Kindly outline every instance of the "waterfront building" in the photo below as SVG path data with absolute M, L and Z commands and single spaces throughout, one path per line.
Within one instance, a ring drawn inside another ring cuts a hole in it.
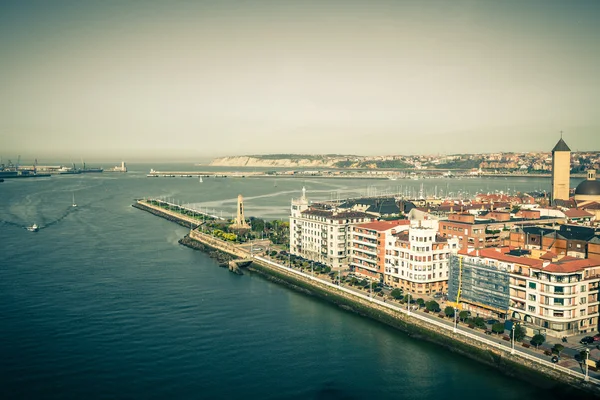
M 559 225 L 556 229 L 549 227 L 526 226 L 512 231 L 508 243 L 511 247 L 527 249 L 535 253 L 543 254 L 547 252 L 551 252 L 559 256 L 568 256 L 578 258 L 590 258 L 595 256 L 595 250 L 592 240 L 599 238 L 600 230 L 590 227 L 575 225 L 566 225 Z
M 374 217 L 366 213 L 354 211 L 341 211 L 333 206 L 321 205 L 309 205 L 304 187 L 301 199 L 292 199 L 290 222 L 290 253 L 312 261 L 319 262 L 334 268 L 348 266 L 350 258 L 351 248 L 352 226 L 372 221 Z
M 428 221 L 426 220 L 413 224 L 406 230 L 386 236 L 384 270 L 384 282 L 390 286 L 400 288 L 407 292 L 419 294 L 447 293 L 448 273 L 448 260 L 451 253 L 458 251 L 458 240 L 453 238 L 445 238 L 437 233 L 437 220 Z
M 482 316 L 506 317 L 520 321 L 533 332 L 540 332 L 554 337 L 573 336 L 581 334 L 597 332 L 599 311 L 598 292 L 600 280 L 600 260 L 580 259 L 568 256 L 560 257 L 553 253 L 547 252 L 534 259 L 528 250 L 512 250 L 508 247 L 489 249 L 462 249 L 450 262 L 450 281 L 449 300 Z M 508 305 L 506 293 L 507 275 L 508 277 Z
M 383 280 L 385 271 L 385 264 L 386 244 L 391 235 L 409 228 L 410 221 L 406 220 L 397 220 L 393 221 L 379 221 L 357 225 L 352 227 L 352 241 L 350 265 L 351 271 L 357 274 L 374 279 L 378 281 Z
M 510 230 L 516 227 L 526 225 L 548 225 L 564 222 L 564 218 L 549 216 L 542 217 L 539 212 L 530 212 L 524 211 L 513 216 L 507 211 L 490 211 L 489 213 L 479 216 L 469 213 L 454 213 L 449 215 L 447 220 L 440 221 L 439 226 L 439 231 L 442 236 L 448 238 L 457 238 L 461 248 L 481 248 L 499 246 L 503 244 L 505 240 L 509 238 Z
M 570 153 L 571 151 L 567 144 L 563 141 L 562 134 L 560 139 L 552 150 L 552 201 L 559 200 L 569 200 L 570 178 Z

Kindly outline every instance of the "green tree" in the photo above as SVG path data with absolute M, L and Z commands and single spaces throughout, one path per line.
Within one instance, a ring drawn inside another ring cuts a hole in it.
M 485 328 L 486 327 L 485 320 L 481 317 L 477 317 L 473 319 L 473 324 L 477 327 L 481 328 Z
M 251 217 L 250 220 L 251 227 L 252 231 L 259 232 L 263 232 L 265 229 L 265 222 L 263 219 Z
M 398 288 L 396 288 L 392 290 L 390 294 L 394 299 L 400 300 L 404 297 L 403 294 L 402 290 Z
M 492 330 L 493 332 L 498 334 L 503 333 L 505 329 L 504 324 L 505 323 L 499 322 L 492 325 Z
M 450 318 L 454 317 L 455 310 L 454 308 L 450 306 L 446 306 L 444 310 L 444 314 L 448 317 Z
M 564 346 L 560 344 L 555 344 L 552 349 L 552 352 L 560 356 L 561 351 L 564 350 Z
M 546 341 L 544 340 L 546 340 L 544 336 L 540 334 L 537 334 L 532 337 L 531 341 L 530 341 L 532 345 L 536 346 L 536 349 Z
M 521 341 L 524 339 L 525 335 L 525 329 L 520 325 L 516 325 L 514 332 L 514 340 L 517 341 Z
M 461 311 L 459 314 L 459 318 L 461 321 L 465 321 L 469 316 L 469 312 L 467 311 Z
M 425 305 L 426 309 L 431 312 L 438 312 L 440 311 L 440 307 L 438 303 L 436 301 L 432 300 L 425 303 Z
M 416 302 L 419 308 L 423 307 L 425 304 L 425 302 L 423 298 L 418 298 L 417 297 Z

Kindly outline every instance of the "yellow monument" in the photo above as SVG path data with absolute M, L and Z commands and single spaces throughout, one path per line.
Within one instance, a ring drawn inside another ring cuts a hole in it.
M 243 199 L 242 194 L 238 195 L 237 214 L 235 223 L 231 226 L 234 229 L 248 229 L 251 227 L 246 223 L 244 213 Z
M 571 150 L 563 140 L 562 136 L 555 146 L 552 151 L 552 200 L 569 200 L 570 176 L 570 154 Z

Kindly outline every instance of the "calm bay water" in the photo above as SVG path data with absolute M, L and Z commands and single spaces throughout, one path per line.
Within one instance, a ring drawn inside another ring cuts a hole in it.
M 0 398 L 291 398 L 387 398 L 404 399 L 461 398 L 492 399 L 553 398 L 553 394 L 503 376 L 496 371 L 429 344 L 252 275 L 236 276 L 219 267 L 207 255 L 178 245 L 177 240 L 186 233 L 186 229 L 130 207 L 135 197 L 165 196 L 232 214 L 238 193 L 245 195 L 247 214 L 270 218 L 286 216 L 291 196 L 298 196 L 304 184 L 313 200 L 374 191 L 395 191 L 401 184 L 418 188 L 421 182 L 299 179 L 205 179 L 201 185 L 195 178 L 146 178 L 148 169 L 191 170 L 190 166 L 131 165 L 131 173 L 58 176 L 46 179 L 5 181 L 0 187 Z M 450 191 L 501 190 L 549 189 L 548 179 L 471 179 L 459 181 L 423 180 L 425 188 L 444 187 Z M 37 233 L 28 232 L 23 227 L 36 223 L 43 228 Z M 78 207 L 71 207 L 73 193 Z

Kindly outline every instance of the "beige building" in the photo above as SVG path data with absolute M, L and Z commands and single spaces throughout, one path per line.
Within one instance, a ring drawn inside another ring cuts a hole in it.
M 570 176 L 570 149 L 561 137 L 555 146 L 552 151 L 552 200 L 569 200 Z
M 459 247 L 458 240 L 454 238 L 444 238 L 437 233 L 436 221 L 428 221 L 427 225 L 423 223 L 411 226 L 408 231 L 398 232 L 386 238 L 385 249 L 385 264 L 384 282 L 390 286 L 401 288 L 406 292 L 429 295 L 434 293 L 447 292 L 448 282 L 448 260 L 451 254 L 457 252 Z

